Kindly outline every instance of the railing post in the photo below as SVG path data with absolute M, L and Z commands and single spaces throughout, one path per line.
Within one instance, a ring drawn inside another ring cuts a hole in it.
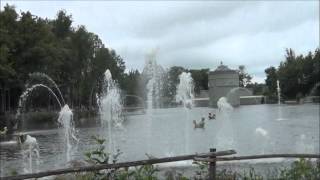
M 212 162 L 210 162 L 209 165 L 209 180 L 215 180 L 216 178 L 216 161 Z M 210 151 L 211 152 L 216 152 L 216 149 L 215 148 L 211 148 Z M 209 158 L 216 158 L 216 156 L 212 156 Z

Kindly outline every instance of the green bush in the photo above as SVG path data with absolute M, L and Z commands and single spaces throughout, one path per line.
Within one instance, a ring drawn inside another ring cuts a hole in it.
M 320 169 L 319 162 L 316 163 L 311 161 L 310 159 L 304 159 L 302 158 L 297 161 L 293 162 L 290 167 L 281 169 L 276 169 L 271 173 L 264 176 L 256 172 L 252 167 L 247 171 L 238 172 L 224 169 L 224 170 L 217 171 L 216 175 L 218 180 L 260 180 L 267 179 L 290 180 L 316 180 L 320 179 Z M 157 172 L 160 171 L 153 165 L 145 165 L 130 169 L 128 168 L 121 168 L 105 170 L 101 170 L 92 172 L 84 173 L 76 173 L 75 179 L 84 180 L 131 180 L 158 180 Z M 105 140 L 95 136 L 91 138 L 93 138 L 97 144 L 96 148 L 89 152 L 85 153 L 86 161 L 93 165 L 102 164 L 117 163 L 118 157 L 122 154 L 119 149 L 113 156 L 112 161 L 109 163 L 111 154 L 106 152 L 104 144 Z M 163 179 L 170 180 L 204 180 L 208 179 L 208 163 L 202 162 L 194 162 L 197 166 L 194 177 L 189 178 L 182 175 L 184 174 L 173 172 L 175 173 L 166 173 Z
M 290 168 L 286 168 L 280 171 L 280 174 L 278 179 L 285 180 L 319 180 L 320 178 L 320 167 L 318 163 L 314 163 L 310 160 L 302 158 L 292 163 Z
M 95 171 L 91 173 L 89 173 L 77 175 L 76 179 L 87 180 L 91 179 L 108 180 L 110 179 L 115 180 L 127 180 L 131 179 L 148 180 L 155 180 L 157 179 L 155 174 L 159 170 L 152 165 L 145 165 L 143 166 L 137 167 L 133 170 L 129 170 L 128 168 L 121 168 L 105 170 Z M 117 154 L 113 154 L 112 162 L 108 162 L 110 161 L 110 156 L 111 154 L 106 152 L 104 144 L 105 140 L 96 136 L 91 137 L 94 139 L 97 145 L 97 147 L 91 151 L 86 153 L 85 152 L 86 160 L 88 163 L 97 165 L 98 164 L 105 164 L 116 163 L 118 159 L 118 158 L 122 153 L 118 149 L 116 153 Z

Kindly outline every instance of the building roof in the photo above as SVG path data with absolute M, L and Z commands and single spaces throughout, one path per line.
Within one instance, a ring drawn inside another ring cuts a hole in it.
M 215 70 L 210 72 L 212 74 L 213 72 L 213 74 L 228 73 L 239 73 L 235 70 L 233 70 L 228 67 L 229 66 L 224 65 L 222 61 L 221 60 L 220 66 L 218 66 Z

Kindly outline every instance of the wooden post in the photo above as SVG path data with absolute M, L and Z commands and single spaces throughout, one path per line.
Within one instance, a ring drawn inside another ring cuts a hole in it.
M 215 161 L 213 162 L 209 162 L 209 180 L 215 180 L 216 178 L 216 163 Z M 216 152 L 216 149 L 215 148 L 211 148 L 210 151 L 211 152 Z M 216 158 L 215 154 L 214 156 L 210 156 L 210 158 Z

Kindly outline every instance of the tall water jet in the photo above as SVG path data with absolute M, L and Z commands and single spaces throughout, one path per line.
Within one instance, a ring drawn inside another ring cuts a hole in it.
M 162 80 L 163 78 L 164 71 L 162 67 L 161 66 L 157 64 L 156 57 L 156 52 L 155 50 L 148 54 L 147 54 L 145 63 L 142 75 L 146 82 L 147 98 L 148 110 L 151 111 L 153 107 L 160 107 L 161 96 L 161 92 L 163 84 Z
M 183 106 L 185 111 L 186 111 L 185 128 L 185 153 L 188 153 L 189 145 L 188 138 L 189 140 L 189 128 L 191 125 L 192 124 L 190 120 L 189 113 L 190 110 L 193 106 L 194 93 L 194 89 L 193 80 L 190 73 L 182 72 L 179 76 L 179 84 L 177 85 L 176 92 L 176 102 L 181 103 L 182 103 Z
M 280 87 L 279 80 L 277 80 L 277 91 L 278 101 L 278 105 L 282 104 L 281 103 L 281 91 Z
M 123 127 L 122 126 L 122 122 L 123 120 L 121 116 L 122 112 L 122 105 L 120 91 L 116 82 L 112 79 L 112 75 L 108 68 L 104 74 L 104 80 L 102 96 L 99 99 L 98 103 L 99 107 L 101 124 L 103 128 L 108 128 L 108 134 L 104 133 L 105 138 L 109 140 L 108 144 L 109 146 L 109 152 L 111 153 L 115 152 L 115 149 L 116 145 L 114 141 L 114 136 L 113 131 L 114 127 L 119 128 Z
M 182 102 L 184 108 L 188 108 L 188 109 L 192 108 L 193 104 L 194 94 L 194 89 L 193 80 L 190 73 L 182 72 L 179 76 L 179 84 L 177 85 L 176 92 L 176 102 Z
M 161 95 L 161 90 L 163 86 L 162 77 L 164 73 L 164 72 L 163 68 L 159 65 L 157 64 L 156 59 L 156 50 L 154 50 L 150 52 L 152 53 L 147 54 L 144 68 L 142 73 L 142 77 L 144 78 L 146 83 L 147 111 L 147 120 L 146 124 L 147 128 L 147 133 L 148 141 L 147 150 L 150 154 L 150 146 L 151 142 L 152 131 L 153 109 L 155 107 L 160 107 Z
M 283 115 L 282 116 L 282 112 L 281 108 L 283 107 L 280 107 L 281 103 L 281 92 L 279 80 L 277 80 L 277 89 L 278 103 L 279 107 L 278 105 L 278 118 L 275 120 L 280 121 L 287 120 L 282 117 Z
M 64 145 L 66 153 L 66 160 L 68 163 L 71 159 L 72 154 L 73 156 L 73 149 L 78 141 L 78 140 L 75 134 L 77 134 L 76 133 L 73 120 L 73 113 L 72 111 L 66 103 L 59 113 L 58 123 L 62 126 L 63 134 L 63 140 L 65 143 Z

